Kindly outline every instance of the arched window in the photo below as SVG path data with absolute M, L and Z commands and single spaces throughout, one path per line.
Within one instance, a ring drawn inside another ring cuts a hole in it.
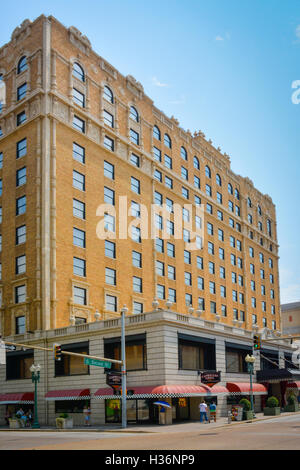
M 258 213 L 261 217 L 262 214 L 262 210 L 260 205 L 258 205 Z
M 250 198 L 248 196 L 247 203 L 249 208 L 253 207 L 252 206 L 252 202 Z
M 239 201 L 240 197 L 238 189 L 235 189 L 235 196 Z
M 17 72 L 19 74 L 24 71 L 27 70 L 28 66 L 27 65 L 27 60 L 26 56 L 23 56 L 19 61 L 18 63 Z
M 232 183 L 228 183 L 228 193 L 233 195 L 233 188 L 231 184 Z
M 199 160 L 195 155 L 193 160 L 194 166 L 194 168 L 198 170 L 200 170 L 200 165 Z
M 185 148 L 183 147 L 181 147 L 181 157 L 185 160 L 187 160 L 187 152 Z
M 211 178 L 211 171 L 208 165 L 207 167 L 206 165 L 205 170 L 206 177 Z
M 113 104 L 114 102 L 114 97 L 113 93 L 109 87 L 108 86 L 104 86 L 104 92 L 103 96 L 105 100 L 106 99 L 109 102 Z
M 80 80 L 80 81 L 84 82 L 85 80 L 85 74 L 83 69 L 79 64 L 75 62 L 73 65 L 73 76 Z
M 139 116 L 138 112 L 135 107 L 131 106 L 130 111 L 130 118 L 133 120 L 137 122 L 139 122 Z
M 161 134 L 159 128 L 156 126 L 154 126 L 153 131 L 153 137 L 158 140 L 160 141 L 161 139 Z
M 221 178 L 219 174 L 217 174 L 216 177 L 216 181 L 217 185 L 222 186 L 222 182 Z
M 167 134 L 165 134 L 164 137 L 164 142 L 165 146 L 169 148 L 170 150 L 172 146 L 172 145 L 170 136 Z

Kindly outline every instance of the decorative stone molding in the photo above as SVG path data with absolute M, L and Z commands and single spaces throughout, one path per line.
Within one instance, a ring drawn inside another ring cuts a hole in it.
M 68 29 L 69 33 L 69 36 L 70 42 L 74 44 L 77 47 L 85 54 L 86 54 L 88 57 L 91 51 L 91 44 L 88 38 L 84 35 L 76 28 L 72 26 Z
M 59 119 L 67 123 L 69 122 L 69 111 L 67 106 L 59 101 L 55 98 L 53 98 L 52 107 L 53 114 Z
M 29 19 L 25 19 L 21 24 L 19 27 L 15 28 L 11 36 L 11 42 L 12 40 L 14 47 L 17 41 L 22 41 L 31 34 L 31 27 L 32 23 Z
M 135 95 L 140 99 L 142 99 L 144 95 L 144 89 L 141 83 L 136 80 L 133 76 L 129 75 L 126 78 L 126 80 L 127 88 Z
M 118 77 L 117 71 L 108 63 L 102 59 L 101 58 L 100 64 L 100 68 L 104 71 L 108 73 L 112 78 L 116 80 Z

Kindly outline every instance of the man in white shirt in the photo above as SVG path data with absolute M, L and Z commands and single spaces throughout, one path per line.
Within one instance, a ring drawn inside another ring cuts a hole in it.
M 199 404 L 200 416 L 200 422 L 202 423 L 204 420 L 205 417 L 205 420 L 208 424 L 207 409 L 207 405 L 204 401 Z

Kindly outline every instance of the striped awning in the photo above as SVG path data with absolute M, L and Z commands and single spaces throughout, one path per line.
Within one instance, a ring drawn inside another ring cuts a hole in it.
M 53 401 L 74 400 L 81 400 L 90 399 L 90 389 L 69 389 L 65 390 L 55 390 L 47 392 L 45 396 L 46 401 Z
M 0 404 L 34 404 L 34 393 L 32 392 L 23 392 L 21 393 L 10 393 L 0 394 Z
M 132 390 L 133 394 L 127 395 L 127 399 L 143 399 L 177 397 L 198 397 L 226 395 L 230 392 L 223 386 L 217 385 L 210 387 L 203 385 L 197 385 L 175 384 L 177 385 L 143 386 L 127 386 L 127 392 Z M 120 395 L 113 395 L 112 389 L 106 387 L 100 389 L 95 392 L 94 397 L 98 399 L 121 399 Z
M 300 381 L 295 381 L 293 382 L 289 382 L 287 383 L 287 387 L 285 388 L 290 389 L 294 389 L 296 392 L 296 390 L 300 391 Z
M 226 387 L 231 395 L 250 395 L 251 391 L 250 390 L 250 383 L 238 382 L 236 383 L 230 382 L 226 384 Z M 253 393 L 253 395 L 267 395 L 268 393 L 267 388 L 262 384 L 257 383 L 253 383 L 252 387 Z

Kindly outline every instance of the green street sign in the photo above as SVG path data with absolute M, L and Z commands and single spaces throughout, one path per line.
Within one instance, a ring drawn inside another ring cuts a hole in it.
M 87 365 L 93 366 L 97 366 L 105 368 L 111 368 L 112 364 L 112 363 L 108 361 L 104 361 L 90 358 L 84 358 L 84 364 Z

